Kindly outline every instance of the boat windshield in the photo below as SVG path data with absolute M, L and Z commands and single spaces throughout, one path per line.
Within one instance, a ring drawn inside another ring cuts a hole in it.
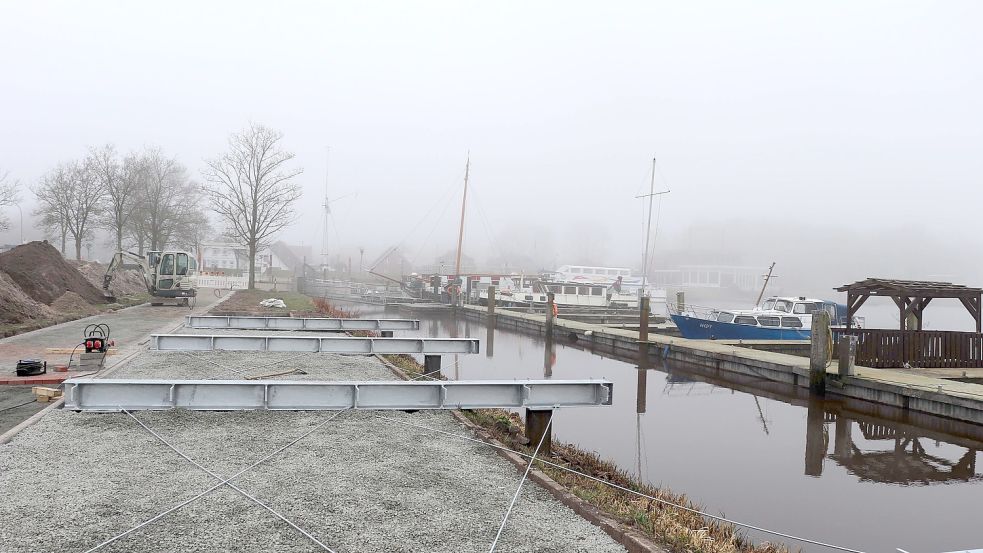
M 734 316 L 732 313 L 724 312 L 720 312 L 717 317 L 717 321 L 720 322 L 730 323 L 734 320 Z
M 792 302 L 787 300 L 776 300 L 774 307 L 774 310 L 789 313 L 792 309 Z
M 764 310 L 770 310 L 774 309 L 776 299 L 768 299 L 763 303 L 762 308 Z
M 813 314 L 821 309 L 821 305 L 816 303 L 808 302 L 806 303 L 795 303 L 793 309 L 792 313 L 797 314 Z

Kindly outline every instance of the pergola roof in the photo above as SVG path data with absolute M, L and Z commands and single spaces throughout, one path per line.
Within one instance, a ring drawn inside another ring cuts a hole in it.
M 983 288 L 954 284 L 948 282 L 903 280 L 893 279 L 867 278 L 867 279 L 838 287 L 834 290 L 862 295 L 883 296 L 895 296 L 929 298 L 954 298 L 978 296 L 983 292 Z
M 890 297 L 899 308 L 899 316 L 900 330 L 922 330 L 923 319 L 922 315 L 925 308 L 934 298 L 956 298 L 961 302 L 976 322 L 976 333 L 983 331 L 983 288 L 958 285 L 947 282 L 919 281 L 891 279 L 868 278 L 864 280 L 836 288 L 840 292 L 847 292 L 847 329 L 851 328 L 852 321 L 858 310 L 870 296 Z M 906 319 L 909 315 L 915 316 L 916 321 L 913 328 L 909 328 Z

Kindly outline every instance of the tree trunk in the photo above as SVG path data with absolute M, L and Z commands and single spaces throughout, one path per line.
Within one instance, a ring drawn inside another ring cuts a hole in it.
M 255 289 L 255 268 L 256 244 L 252 242 L 249 246 L 249 268 L 248 285 L 248 289 Z
M 81 261 L 81 257 L 82 241 L 81 239 L 75 239 L 75 245 L 76 259 L 77 261 Z
M 67 230 L 62 230 L 61 235 L 61 252 L 64 258 L 66 255 L 66 251 L 67 245 L 66 247 L 67 239 Z
M 123 230 L 121 226 L 119 226 L 116 230 L 116 239 L 117 252 L 122 251 L 122 238 Z

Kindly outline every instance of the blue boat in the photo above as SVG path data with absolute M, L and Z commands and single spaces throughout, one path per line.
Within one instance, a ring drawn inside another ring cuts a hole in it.
M 846 306 L 833 302 L 802 297 L 769 297 L 760 306 L 751 310 L 708 310 L 699 314 L 696 309 L 688 308 L 683 312 L 669 314 L 683 337 L 688 339 L 755 340 L 807 340 L 811 338 L 812 315 L 819 311 L 829 312 L 833 326 L 844 326 L 846 322 Z

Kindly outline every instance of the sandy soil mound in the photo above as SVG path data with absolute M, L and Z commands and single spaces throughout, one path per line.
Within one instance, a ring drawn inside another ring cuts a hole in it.
M 18 323 L 49 318 L 53 317 L 54 313 L 48 306 L 32 299 L 11 280 L 9 276 L 0 271 L 0 323 Z
M 77 269 L 65 261 L 56 248 L 46 242 L 34 241 L 0 254 L 0 269 L 7 273 L 14 282 L 34 300 L 50 305 L 67 291 L 76 293 L 89 303 L 106 303 L 105 297 L 99 289 L 91 284 Z
M 139 271 L 131 269 L 118 269 L 115 273 L 109 290 L 117 297 L 145 293 L 147 292 L 143 277 Z M 91 284 L 101 290 L 105 273 L 108 266 L 96 262 L 80 261 L 69 261 Z
M 51 304 L 51 309 L 57 313 L 62 314 L 74 314 L 87 316 L 98 313 L 98 309 L 96 308 L 75 292 L 67 291 Z

